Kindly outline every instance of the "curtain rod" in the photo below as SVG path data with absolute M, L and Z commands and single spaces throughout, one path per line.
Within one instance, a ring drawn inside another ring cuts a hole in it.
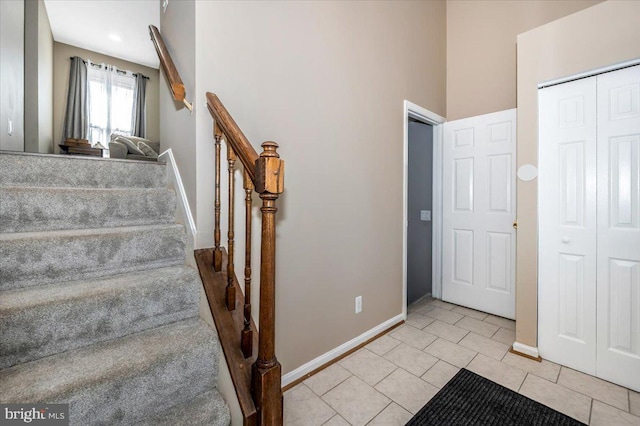
M 144 79 L 150 79 L 150 78 L 142 74 L 140 74 Z M 84 59 L 80 58 L 85 65 L 87 63 Z M 139 73 L 132 73 L 133 76 L 137 76 L 138 74 Z M 102 67 L 102 65 L 100 64 L 93 64 L 100 67 Z M 70 57 L 70 59 L 73 59 L 75 57 Z M 119 70 L 116 68 L 117 71 L 121 71 L 123 70 Z

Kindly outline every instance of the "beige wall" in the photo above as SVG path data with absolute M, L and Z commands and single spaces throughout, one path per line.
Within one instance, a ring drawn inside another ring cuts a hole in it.
M 53 140 L 55 147 L 55 152 L 59 152 L 58 144 L 62 141 L 62 133 L 68 88 L 70 57 L 75 56 L 98 63 L 105 63 L 113 65 L 120 69 L 129 70 L 135 72 L 139 72 L 148 77 L 146 101 L 147 105 L 147 138 L 153 140 L 160 140 L 158 99 L 159 77 L 159 70 L 137 64 L 58 42 L 54 42 L 53 51 Z M 162 141 L 160 148 L 164 148 Z
M 516 35 L 596 4 L 602 0 L 545 0 L 507 1 L 447 0 L 447 109 L 446 116 L 449 121 L 509 109 L 516 107 Z
M 518 102 L 518 166 L 529 163 L 537 165 L 538 120 L 537 85 L 542 82 L 575 74 L 628 60 L 640 58 L 640 1 L 608 1 L 518 36 L 518 84 L 517 88 Z M 537 342 L 537 180 L 527 183 L 518 181 L 518 213 L 517 274 L 516 337 L 518 342 L 535 347 Z
M 53 153 L 53 38 L 45 5 L 43 0 L 36 1 L 26 1 L 25 6 L 25 100 L 24 104 L 25 114 L 25 152 Z
M 160 131 L 163 149 L 171 148 L 178 166 L 193 217 L 197 220 L 196 199 L 196 114 L 191 115 L 182 102 L 175 102 L 172 97 L 169 84 L 161 71 L 160 94 Z M 185 0 L 177 2 L 171 2 L 164 13 L 160 12 L 160 30 L 166 45 L 179 72 L 185 88 L 187 99 L 193 103 L 196 91 L 195 82 L 196 62 L 195 57 L 195 0 Z M 196 112 L 202 103 L 195 106 Z M 206 184 L 212 185 L 211 181 Z
M 198 84 L 196 98 L 198 161 L 213 152 L 212 123 L 204 104 L 205 90 L 217 93 L 256 148 L 263 140 L 276 140 L 280 145 L 279 151 L 285 162 L 285 192 L 279 202 L 277 241 L 277 313 L 276 336 L 278 356 L 286 373 L 395 316 L 402 312 L 402 250 L 403 100 L 409 100 L 440 115 L 445 115 L 445 36 L 446 10 L 444 1 L 418 2 L 196 2 L 196 77 Z M 200 212 L 209 210 L 208 221 L 212 224 L 212 197 L 201 200 L 198 190 L 198 237 L 206 230 Z M 354 298 L 363 296 L 363 313 L 354 315 Z M 240 215 L 236 225 L 237 241 L 244 223 Z M 210 169 L 198 163 L 198 179 Z M 212 194 L 211 180 L 205 181 L 207 193 Z M 235 264 L 242 265 L 241 255 Z

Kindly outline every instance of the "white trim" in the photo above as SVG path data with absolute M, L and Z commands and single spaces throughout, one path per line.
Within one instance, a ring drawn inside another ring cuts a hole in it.
M 434 143 L 433 164 L 433 206 L 434 216 L 432 216 L 432 234 L 433 238 L 432 243 L 432 291 L 434 298 L 442 299 L 442 264 L 443 224 L 443 146 L 444 132 L 443 123 L 434 127 L 434 135 L 433 139 Z
M 513 351 L 530 356 L 531 357 L 538 358 L 539 356 L 539 352 L 537 347 L 528 346 L 518 342 L 514 342 L 513 346 L 512 347 Z
M 399 314 L 347 342 L 312 360 L 292 371 L 282 376 L 281 383 L 283 387 L 301 378 L 345 353 L 397 324 L 405 319 L 404 314 Z
M 407 300 L 407 231 L 408 199 L 408 121 L 410 117 L 433 126 L 433 143 L 434 147 L 433 158 L 433 189 L 432 220 L 433 238 L 432 261 L 432 292 L 434 297 L 441 298 L 442 290 L 442 180 L 442 144 L 443 132 L 442 125 L 446 120 L 442 117 L 405 99 L 403 107 L 403 126 L 404 132 L 403 141 L 403 226 L 402 268 L 403 274 L 402 280 L 403 284 L 402 312 L 403 318 L 406 318 Z
M 196 227 L 190 208 L 179 170 L 171 149 L 171 147 L 158 156 L 158 160 L 167 162 L 167 184 L 176 191 L 177 199 L 177 212 L 178 216 L 176 219 L 185 226 L 187 235 L 187 247 L 193 251 L 195 244 L 197 232 Z
M 579 73 L 543 82 L 538 84 L 538 89 L 540 89 L 564 83 L 584 78 L 587 78 L 592 76 L 625 68 L 637 65 L 640 65 L 640 58 L 635 59 L 619 63 L 600 68 Z

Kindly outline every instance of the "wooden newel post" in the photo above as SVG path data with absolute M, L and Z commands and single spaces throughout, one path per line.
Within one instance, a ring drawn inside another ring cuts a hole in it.
M 259 320 L 260 326 L 258 356 L 252 368 L 252 392 L 257 407 L 259 425 L 283 425 L 283 412 L 281 382 L 281 367 L 275 355 L 275 273 L 276 245 L 275 241 L 276 233 L 275 227 L 276 201 L 284 188 L 284 163 L 276 152 L 278 145 L 274 142 L 266 142 L 262 144 L 264 150 L 256 162 L 256 175 L 255 188 L 263 202 L 261 209 L 262 215 L 260 287 L 260 307 Z

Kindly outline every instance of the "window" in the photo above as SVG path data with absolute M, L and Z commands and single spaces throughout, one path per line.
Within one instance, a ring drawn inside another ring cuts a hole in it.
M 132 118 L 134 102 L 135 84 L 136 80 L 131 72 L 118 70 L 114 66 L 93 64 L 89 63 L 87 77 L 88 81 L 89 125 L 88 137 L 91 143 L 101 142 L 105 147 L 110 140 L 111 134 L 132 135 Z

